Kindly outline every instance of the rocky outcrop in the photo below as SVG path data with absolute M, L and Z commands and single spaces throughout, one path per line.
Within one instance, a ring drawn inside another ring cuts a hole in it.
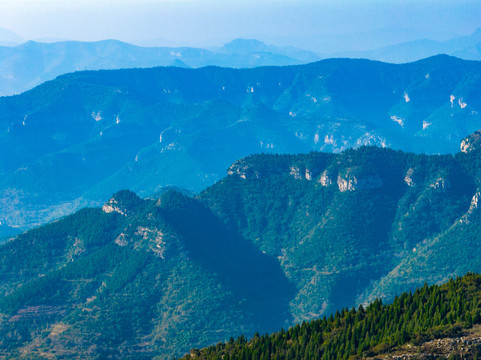
M 249 171 L 249 165 L 243 161 L 239 160 L 230 166 L 227 172 L 228 176 L 236 175 L 243 179 L 246 179 Z
M 128 245 L 128 238 L 126 234 L 125 233 L 121 233 L 115 240 L 115 244 L 116 244 L 123 247 Z
M 302 179 L 301 172 L 298 166 L 291 166 L 289 170 L 290 170 L 289 174 L 294 177 L 294 178 L 298 180 Z
M 416 184 L 413 178 L 414 170 L 415 169 L 411 168 L 407 171 L 406 175 L 404 179 L 405 183 L 410 187 L 414 187 Z
M 459 221 L 461 222 L 459 223 L 464 223 L 468 224 L 470 221 L 470 219 L 478 207 L 481 195 L 481 192 L 478 190 L 473 197 L 471 201 L 470 206 L 468 210 L 465 215 L 463 215 Z
M 480 326 L 476 324 L 473 328 L 468 330 L 460 336 L 450 337 L 446 337 L 432 340 L 418 344 L 409 343 L 398 348 L 392 349 L 389 354 L 379 355 L 377 358 L 385 360 L 408 360 L 412 359 L 423 360 L 446 359 L 476 359 L 481 351 L 481 339 Z
M 227 172 L 228 176 L 237 176 L 243 179 L 256 179 L 263 178 L 274 175 L 291 176 L 298 180 L 305 180 L 312 181 L 320 174 L 324 167 L 314 162 L 302 161 L 291 162 L 287 161 L 282 161 L 278 163 L 269 161 L 262 161 L 263 159 L 259 157 L 240 159 L 230 166 Z
M 468 153 L 476 150 L 481 149 L 481 130 L 478 130 L 461 141 L 460 150 L 464 153 Z
M 312 180 L 319 175 L 320 171 L 321 170 L 315 167 L 305 167 L 301 165 L 294 165 L 290 167 L 289 172 L 290 175 L 299 180 L 304 179 L 310 181 Z
M 114 241 L 118 246 L 132 246 L 134 249 L 143 248 L 153 252 L 157 256 L 165 259 L 167 248 L 166 236 L 163 231 L 154 227 L 138 226 L 133 229 L 129 228 L 125 229 Z
M 336 182 L 337 172 L 336 172 L 328 169 L 323 172 L 322 173 L 318 180 L 319 183 L 323 186 L 327 187 L 335 183 Z
M 102 210 L 106 213 L 111 213 L 115 212 L 120 214 L 124 216 L 128 216 L 134 213 L 137 206 L 141 205 L 145 201 L 140 198 L 134 193 L 130 191 L 126 190 L 122 190 L 117 193 L 109 200 L 103 205 Z
M 229 167 L 227 173 L 229 176 L 236 175 L 243 179 L 252 178 L 256 178 L 256 179 L 260 178 L 260 173 L 254 166 L 244 159 L 242 159 L 237 161 Z
M 309 181 L 311 181 L 313 177 L 313 174 L 311 170 L 306 168 L 305 173 L 305 179 Z
M 341 192 L 361 190 L 369 190 L 379 188 L 383 186 L 383 182 L 381 178 L 376 174 L 364 176 L 357 176 L 349 174 L 345 177 L 338 175 L 337 181 L 338 187 Z
M 102 209 L 105 213 L 109 213 L 116 212 L 124 216 L 126 216 L 128 215 L 126 211 L 122 208 L 114 198 L 113 198 L 103 205 Z
M 309 154 L 303 158 L 290 164 L 289 169 L 289 174 L 296 179 L 301 180 L 314 181 L 324 171 L 326 167 L 326 163 L 322 156 L 317 158 L 311 154 Z
M 451 188 L 451 184 L 449 180 L 444 177 L 438 177 L 434 182 L 429 185 L 430 188 L 443 192 Z

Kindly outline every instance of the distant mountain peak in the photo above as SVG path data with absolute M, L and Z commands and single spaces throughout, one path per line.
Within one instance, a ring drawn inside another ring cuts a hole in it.
M 4 28 L 0 27 L 0 44 L 7 45 L 14 45 L 20 43 L 24 41 L 20 36 L 11 30 Z
M 171 66 L 178 67 L 187 68 L 191 68 L 191 67 L 181 60 L 179 59 L 175 59 L 172 64 Z
M 261 51 L 265 51 L 269 48 L 264 42 L 254 39 L 248 39 L 238 38 L 224 45 L 221 49 L 231 52 L 243 53 Z
M 478 28 L 473 32 L 471 36 L 476 37 L 480 37 L 481 39 L 481 27 Z

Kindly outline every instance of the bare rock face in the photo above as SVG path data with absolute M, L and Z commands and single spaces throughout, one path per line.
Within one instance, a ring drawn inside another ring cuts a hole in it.
M 481 149 L 481 130 L 478 130 L 461 141 L 460 150 L 464 153 L 468 153 L 476 150 Z
M 423 360 L 446 359 L 452 358 L 457 359 L 474 359 L 478 358 L 478 354 L 481 349 L 481 339 L 480 326 L 476 325 L 471 329 L 465 331 L 461 336 L 447 337 L 431 340 L 418 344 L 413 344 L 409 343 L 394 349 L 388 354 L 381 355 L 377 358 L 385 360 L 408 360 L 412 359 Z
M 295 165 L 292 165 L 289 170 L 289 174 L 295 178 L 295 179 L 300 180 L 304 179 L 310 181 L 316 176 L 316 169 L 311 169 L 307 168 L 303 169 L 299 166 Z
M 449 189 L 451 188 L 451 184 L 449 180 L 443 177 L 438 177 L 434 182 L 429 185 L 429 187 L 435 190 L 440 190 L 438 191 L 444 192 Z
M 169 234 L 157 227 L 137 225 L 137 226 L 125 228 L 123 232 L 114 240 L 115 244 L 122 247 L 129 246 L 134 249 L 142 249 L 153 252 L 155 256 L 165 259 L 167 251 L 174 245 L 178 247 L 181 246 L 177 240 Z
M 122 190 L 117 193 L 109 200 L 103 205 L 102 210 L 106 213 L 110 213 L 115 212 L 120 214 L 124 216 L 128 216 L 134 213 L 136 207 L 144 201 L 140 198 L 134 193 L 130 191 L 126 190 Z
M 332 171 L 328 170 L 325 170 L 321 175 L 318 180 L 319 183 L 323 186 L 327 187 L 335 183 L 337 174 Z
M 298 180 L 302 179 L 301 172 L 298 166 L 291 166 L 289 170 L 290 170 L 290 175 L 294 177 L 294 178 Z
M 317 177 L 321 172 L 323 170 L 319 166 L 311 164 L 309 165 L 304 164 L 300 163 L 302 164 L 291 165 L 289 169 L 289 174 L 295 178 L 296 179 L 301 180 L 305 179 L 306 180 L 311 181 Z
M 479 203 L 481 196 L 481 192 L 478 190 L 473 197 L 471 201 L 470 206 L 468 210 L 465 215 L 461 217 L 460 222 L 468 224 L 470 221 L 470 219 L 475 211 L 478 209 Z
M 114 198 L 113 198 L 103 205 L 102 209 L 105 213 L 109 213 L 116 212 L 124 216 L 127 216 L 127 211 L 126 213 Z
M 364 176 L 356 176 L 348 174 L 346 178 L 339 175 L 337 181 L 338 187 L 341 192 L 361 190 L 369 190 L 379 188 L 383 186 L 383 182 L 381 178 L 376 174 Z
M 311 181 L 313 177 L 313 175 L 312 171 L 306 168 L 305 173 L 305 179 L 309 181 Z
M 406 184 L 410 187 L 414 187 L 416 184 L 413 178 L 414 169 L 410 168 L 407 172 L 405 177 L 404 180 Z
M 243 179 L 246 179 L 252 172 L 250 164 L 244 160 L 243 161 L 242 159 L 237 161 L 229 167 L 228 172 L 227 172 L 229 176 L 236 175 Z

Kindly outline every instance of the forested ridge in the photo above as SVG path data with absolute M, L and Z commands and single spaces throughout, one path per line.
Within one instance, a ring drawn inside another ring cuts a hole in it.
M 248 341 L 244 336 L 200 350 L 196 349 L 182 359 L 230 360 L 303 359 L 345 359 L 361 357 L 368 357 L 384 353 L 395 347 L 409 342 L 418 343 L 432 339 L 460 334 L 463 330 L 481 322 L 481 275 L 469 273 L 462 278 L 452 279 L 447 284 L 430 286 L 426 285 L 412 293 L 406 292 L 397 297 L 389 304 L 383 304 L 381 300 L 376 300 L 366 308 L 351 309 L 345 308 L 328 317 L 303 323 L 270 335 L 261 335 L 257 333 Z
M 0 205 L 4 208 L 0 221 L 10 227 L 0 227 L 0 237 L 20 227 L 29 228 L 87 206 L 96 206 L 106 201 L 111 194 L 122 189 L 129 189 L 144 197 L 154 194 L 164 186 L 174 185 L 198 192 L 221 179 L 226 168 L 234 161 L 255 153 L 295 153 L 312 151 L 339 152 L 350 148 L 371 145 L 429 154 L 443 154 L 456 152 L 463 137 L 479 129 L 481 114 L 481 63 L 441 55 L 412 63 L 396 65 L 373 61 L 349 59 L 331 59 L 305 65 L 281 67 L 259 67 L 252 69 L 233 69 L 214 67 L 191 69 L 172 67 L 78 72 L 60 76 L 20 95 L 0 98 Z
M 397 346 L 404 341 L 416 341 L 412 334 L 452 334 L 465 322 L 478 323 L 477 295 L 469 301 L 471 320 L 447 307 L 432 314 L 433 323 L 423 324 L 423 316 L 429 312 L 411 313 L 418 308 L 405 295 L 398 311 L 385 315 L 383 328 L 374 307 L 364 310 L 340 310 L 374 302 L 384 309 L 380 302 L 398 304 L 394 296 L 427 284 L 440 284 L 469 272 L 481 272 L 481 262 L 478 255 L 481 214 L 478 208 L 481 154 L 476 148 L 475 141 L 469 141 L 471 151 L 455 155 L 431 156 L 370 147 L 333 154 L 314 152 L 296 155 L 254 155 L 235 162 L 224 179 L 196 196 L 167 190 L 145 200 L 128 190 L 118 192 L 101 208 L 85 209 L 67 217 L 17 236 L 0 247 L 0 357 L 15 359 L 38 357 L 73 359 L 78 358 L 166 359 L 234 337 L 271 333 L 298 323 L 307 330 L 312 319 L 328 318 L 311 323 L 320 328 L 321 342 L 305 334 L 296 347 L 276 347 L 274 354 L 313 356 L 363 356 Z M 410 309 L 407 318 L 418 320 L 396 327 L 405 308 Z M 296 343 L 290 334 L 284 341 L 290 346 Z M 363 321 L 354 327 L 356 316 Z M 303 350 L 301 344 L 313 345 Z

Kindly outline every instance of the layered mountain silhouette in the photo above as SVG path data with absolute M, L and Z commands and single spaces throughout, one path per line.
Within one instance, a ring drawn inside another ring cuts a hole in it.
M 205 66 L 218 66 L 238 68 L 248 68 L 262 66 L 279 66 L 304 64 L 328 58 L 360 58 L 395 63 L 406 63 L 441 54 L 446 54 L 468 60 L 481 60 L 481 29 L 476 30 L 473 34 L 442 41 L 422 39 L 361 51 L 346 50 L 340 51 L 309 51 L 290 46 L 274 46 L 255 39 L 236 39 L 220 47 L 207 49 L 188 47 L 142 47 L 116 40 L 106 40 L 94 42 L 68 41 L 47 42 L 37 41 L 30 41 L 23 43 L 22 39 L 10 31 L 0 28 L 0 96 L 12 95 L 27 91 L 45 81 L 51 80 L 60 75 L 76 71 L 129 68 L 146 68 L 156 66 L 170 66 L 198 68 Z M 357 34 L 361 36 L 378 38 L 380 34 Z M 389 36 L 395 38 L 395 32 Z
M 481 28 L 479 28 L 470 35 L 458 37 L 443 41 L 438 41 L 426 39 L 420 39 L 382 47 L 378 49 L 365 51 L 348 51 L 338 52 L 336 55 L 340 57 L 359 58 L 364 58 L 395 63 L 405 63 L 440 54 L 445 54 L 469 60 L 481 60 Z
M 93 42 L 65 41 L 50 43 L 44 43 L 36 41 L 29 41 L 17 46 L 0 46 L 0 96 L 17 94 L 28 90 L 45 81 L 51 80 L 60 75 L 77 71 L 90 70 L 132 68 L 147 68 L 155 66 L 200 67 L 210 65 L 239 68 L 247 68 L 259 66 L 274 65 L 278 66 L 300 64 L 316 61 L 322 58 L 315 53 L 292 47 L 276 47 L 257 40 L 237 39 L 217 49 L 208 49 L 185 47 L 142 47 L 115 40 L 108 40 Z
M 478 205 L 481 152 L 476 149 L 451 155 L 421 155 L 373 147 L 363 147 L 336 154 L 314 152 L 301 155 L 260 154 L 239 160 L 230 166 L 227 176 L 193 198 L 170 190 L 145 201 L 130 191 L 119 191 L 100 208 L 84 209 L 63 219 L 22 234 L 0 247 L 1 286 L 0 314 L 0 348 L 5 356 L 16 356 L 23 352 L 61 356 L 143 358 L 179 356 L 194 347 L 201 347 L 241 335 L 251 336 L 256 332 L 277 331 L 292 324 L 329 315 L 338 309 L 368 303 L 377 296 L 388 302 L 397 294 L 423 285 L 437 283 L 469 271 L 481 272 L 481 262 L 477 254 L 481 219 Z
M 0 149 L 3 155 L 0 161 L 0 220 L 5 226 L 25 228 L 56 218 L 90 204 L 101 204 L 115 191 L 128 188 L 146 197 L 167 185 L 174 185 L 196 192 L 222 178 L 226 168 L 237 159 L 255 153 L 295 153 L 317 150 L 337 152 L 362 145 L 374 145 L 417 152 L 450 153 L 458 151 L 460 139 L 479 128 L 481 98 L 480 85 L 481 63 L 444 56 L 437 56 L 410 64 L 396 65 L 364 60 L 332 59 L 301 66 L 230 69 L 214 67 L 191 69 L 168 67 L 106 71 L 86 71 L 65 75 L 17 96 L 0 98 Z

